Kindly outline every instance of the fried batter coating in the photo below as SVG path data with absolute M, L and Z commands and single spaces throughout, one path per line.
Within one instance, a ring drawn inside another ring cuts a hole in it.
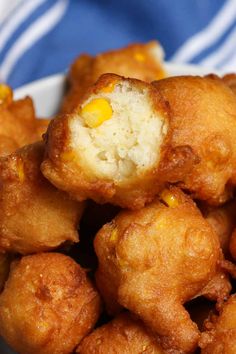
M 202 349 L 201 354 L 235 354 L 236 352 L 236 296 L 234 293 L 229 299 L 222 308 L 218 317 L 212 315 L 212 319 L 205 324 L 207 331 L 202 334 L 200 342 L 200 346 Z
M 38 140 L 36 129 L 36 123 L 34 107 L 31 98 L 27 97 L 23 99 L 17 101 L 13 101 L 13 94 L 11 88 L 3 84 L 0 84 L 0 156 L 4 156 L 9 154 L 13 152 L 18 148 L 31 143 Z
M 87 279 L 85 271 L 75 262 L 71 258 L 61 254 L 53 253 L 40 254 L 24 257 L 19 261 L 14 263 L 7 281 L 4 290 L 0 296 L 0 334 L 12 348 L 20 354 L 70 354 L 80 342 L 91 330 L 94 326 L 100 314 L 100 300 L 99 295 L 89 280 Z
M 229 86 L 234 93 L 235 95 L 236 93 L 236 74 L 234 73 L 230 73 L 232 74 L 228 74 L 224 76 L 223 77 L 222 79 L 227 86 Z
M 236 135 L 236 103 L 235 96 L 231 90 L 219 79 L 208 77 L 203 78 L 187 76 L 183 77 L 176 77 L 164 79 L 153 83 L 159 92 L 169 104 L 172 115 L 171 125 L 173 130 L 172 140 L 171 144 L 173 148 L 176 146 L 183 146 L 188 147 L 199 162 L 185 176 L 181 181 L 179 177 L 169 182 L 178 182 L 181 187 L 191 192 L 193 197 L 201 200 L 205 200 L 210 204 L 217 205 L 226 201 L 232 193 L 232 185 L 236 185 L 236 147 L 235 143 Z M 182 164 L 186 163 L 182 160 Z
M 43 143 L 39 142 L 17 150 L 14 154 L 0 158 L 0 251 L 18 252 L 22 254 L 26 254 L 44 251 L 54 249 L 62 244 L 66 241 L 71 242 L 78 242 L 78 237 L 77 228 L 83 209 L 83 204 L 71 200 L 69 196 L 63 192 L 59 191 L 46 180 L 40 171 L 40 166 L 44 153 L 44 147 Z
M 110 313 L 119 313 L 121 305 L 138 315 L 150 329 L 160 336 L 163 349 L 174 349 L 186 352 L 191 352 L 196 348 L 199 334 L 196 324 L 192 322 L 188 313 L 183 306 L 187 301 L 197 296 L 216 274 L 218 263 L 221 255 L 218 237 L 210 226 L 202 216 L 192 200 L 177 188 L 173 187 L 161 193 L 161 201 L 157 200 L 138 211 L 122 211 L 112 222 L 105 225 L 97 234 L 94 243 L 96 253 L 98 257 L 99 265 L 96 275 L 96 280 L 99 290 L 105 301 L 107 309 Z
M 41 119 L 36 119 L 36 127 L 38 138 L 38 140 L 42 140 L 42 137 L 44 133 L 46 133 L 48 126 L 50 122 L 50 119 L 45 119 L 39 118 Z
M 159 184 L 157 178 L 162 168 L 162 161 L 166 152 L 166 141 L 168 137 L 169 121 L 168 108 L 154 87 L 150 84 L 132 79 L 125 79 L 119 76 L 111 74 L 107 74 L 102 76 L 89 92 L 77 112 L 55 119 L 50 123 L 46 138 L 46 158 L 41 167 L 43 174 L 57 187 L 70 193 L 72 197 L 80 201 L 90 198 L 99 203 L 110 203 L 134 209 L 142 207 L 145 203 L 152 200 L 155 194 L 159 191 L 163 184 L 160 178 Z M 181 174 L 185 174 L 185 169 L 181 168 Z
M 75 353 L 84 354 L 110 354 L 114 353 L 131 354 L 141 353 L 158 354 L 163 354 L 165 353 L 158 342 L 156 337 L 147 330 L 141 321 L 137 319 L 128 313 L 123 313 L 115 318 L 113 321 L 95 330 L 89 335 L 83 339 Z
M 152 41 L 145 44 L 133 44 L 121 49 L 106 52 L 93 57 L 85 54 L 78 57 L 71 66 L 68 78 L 69 90 L 63 102 L 62 112 L 69 113 L 73 111 L 78 105 L 80 100 L 84 93 L 91 85 L 95 83 L 100 76 L 105 73 L 113 73 L 130 78 L 134 78 L 149 82 L 162 78 L 166 76 L 163 66 L 163 49 L 157 41 Z
M 224 254 L 228 256 L 229 250 L 229 246 L 230 238 L 234 229 L 236 226 L 236 201 L 232 201 L 218 207 L 211 207 L 204 205 L 201 209 L 203 215 L 206 219 L 211 225 L 217 234 L 219 238 L 221 247 Z

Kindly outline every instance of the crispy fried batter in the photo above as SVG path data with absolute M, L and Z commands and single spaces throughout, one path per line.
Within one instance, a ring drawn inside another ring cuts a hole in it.
M 176 146 L 188 146 L 194 155 L 199 159 L 199 163 L 193 166 L 192 170 L 181 180 L 177 178 L 169 182 L 179 182 L 181 187 L 191 192 L 192 196 L 202 200 L 206 200 L 208 203 L 217 205 L 227 200 L 232 192 L 232 185 L 236 185 L 236 147 L 235 143 L 236 135 L 236 127 L 235 123 L 236 115 L 236 103 L 235 96 L 229 88 L 219 79 L 208 77 L 203 78 L 199 77 L 186 77 L 175 77 L 162 80 L 155 82 L 154 84 L 158 91 L 169 103 L 172 114 L 171 126 L 173 130 L 172 140 L 171 144 L 173 148 Z
M 229 252 L 229 246 L 230 238 L 234 229 L 236 226 L 236 201 L 232 201 L 227 203 L 222 206 L 216 207 L 210 207 L 207 205 L 200 206 L 203 215 L 206 219 L 211 225 L 217 234 L 219 238 L 221 247 L 224 255 L 228 256 Z
M 232 74 L 228 74 L 222 77 L 222 79 L 226 85 L 230 87 L 232 91 L 236 94 L 236 74 L 234 73 L 230 73 Z
M 44 133 L 46 133 L 48 126 L 50 122 L 50 119 L 45 119 L 39 118 L 41 119 L 36 119 L 36 127 L 38 138 L 38 140 L 41 140 Z
M 19 261 L 14 263 L 7 281 L 4 290 L 0 296 L 0 334 L 14 350 L 21 354 L 52 354 L 71 353 L 80 342 L 90 331 L 94 326 L 100 313 L 100 300 L 97 292 L 87 278 L 84 270 L 69 257 L 55 253 L 47 253 L 24 257 Z
M 13 152 L 18 148 L 36 141 L 38 140 L 38 137 L 36 129 L 36 123 L 34 107 L 31 98 L 27 97 L 17 101 L 12 101 L 12 98 L 6 102 L 0 100 L 0 156 L 4 156 L 9 154 Z M 2 84 L 0 84 L 0 92 L 1 88 Z M 0 99 L 1 97 L 1 91 L 0 93 Z
M 232 295 L 222 308 L 219 317 L 213 316 L 211 320 L 206 322 L 207 331 L 202 333 L 200 342 L 200 346 L 202 349 L 201 354 L 235 354 L 236 350 L 236 296 Z
M 163 185 L 163 181 L 158 179 L 161 167 L 166 172 L 162 165 L 166 152 L 169 135 L 168 108 L 162 98 L 151 84 L 132 79 L 125 79 L 116 75 L 108 74 L 102 76 L 87 94 L 78 112 L 55 119 L 50 123 L 46 138 L 46 158 L 41 167 L 43 174 L 57 187 L 70 193 L 72 197 L 80 201 L 90 198 L 99 203 L 109 202 L 120 206 L 134 209 L 142 207 L 146 202 L 150 201 Z M 186 172 L 186 166 L 181 167 L 181 176 Z
M 199 335 L 197 327 L 191 320 L 188 313 L 182 305 L 198 295 L 201 291 L 217 273 L 218 261 L 221 256 L 218 237 L 202 216 L 191 199 L 178 189 L 173 187 L 161 194 L 162 201 L 157 200 L 139 211 L 123 211 L 110 223 L 105 225 L 96 236 L 94 244 L 99 263 L 99 267 L 96 276 L 97 285 L 105 301 L 107 309 L 110 313 L 118 313 L 121 305 L 135 313 L 143 320 L 145 324 L 160 336 L 163 347 L 189 352 L 196 348 Z
M 82 354 L 113 354 L 117 353 L 128 354 L 144 353 L 153 354 L 164 354 L 164 349 L 163 351 L 155 336 L 144 326 L 142 322 L 128 313 L 123 313 L 115 318 L 113 321 L 95 330 L 89 335 L 83 339 L 76 352 Z
M 43 158 L 44 151 L 44 147 L 43 143 L 34 143 L 36 144 L 26 146 L 9 156 L 0 158 L 0 251 L 18 252 L 24 254 L 39 252 L 56 248 L 66 241 L 74 242 L 78 242 L 78 237 L 77 228 L 83 209 L 83 204 L 73 201 L 63 192 L 59 191 L 44 178 L 40 171 L 40 164 Z
M 62 111 L 68 113 L 72 112 L 78 105 L 82 96 L 88 88 L 90 86 L 95 83 L 100 76 L 105 73 L 114 73 L 122 76 L 139 79 L 145 81 L 150 82 L 154 80 L 160 79 L 166 76 L 163 66 L 163 50 L 157 41 L 152 41 L 145 44 L 133 44 L 121 49 L 105 52 L 94 57 L 84 54 L 78 57 L 72 65 L 70 69 L 68 78 L 69 90 L 63 102 Z

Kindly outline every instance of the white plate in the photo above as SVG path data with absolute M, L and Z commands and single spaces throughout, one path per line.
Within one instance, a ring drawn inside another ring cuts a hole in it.
M 38 117 L 51 117 L 56 114 L 59 108 L 62 97 L 65 90 L 65 74 L 58 74 L 56 75 L 50 76 L 34 82 L 23 86 L 14 92 L 14 97 L 17 99 L 22 98 L 28 95 L 32 97 L 35 103 L 36 111 Z M 165 66 L 169 76 L 186 75 L 205 75 L 213 72 L 219 75 L 219 71 L 218 73 L 212 69 L 206 68 L 202 68 L 197 66 L 189 65 L 179 65 L 168 63 L 167 62 Z M 9 348 L 0 338 L 0 353 L 3 354 L 17 354 L 9 349 Z
M 15 91 L 14 97 L 17 99 L 22 98 L 28 95 L 32 97 L 34 101 L 38 118 L 39 117 L 50 117 L 56 114 L 58 110 L 65 88 L 65 74 L 59 74 L 51 76 L 45 78 L 23 86 Z M 165 66 L 169 76 L 186 75 L 205 75 L 213 72 L 216 73 L 213 69 L 206 68 L 202 68 L 197 66 L 191 65 L 179 65 L 168 63 L 166 63 Z

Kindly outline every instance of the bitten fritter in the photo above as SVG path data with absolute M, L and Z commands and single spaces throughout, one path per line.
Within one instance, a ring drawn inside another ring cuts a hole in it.
M 0 156 L 4 156 L 9 154 L 13 152 L 18 148 L 23 146 L 34 142 L 38 140 L 38 137 L 36 129 L 36 125 L 35 112 L 32 100 L 28 97 L 17 101 L 13 101 L 13 94 L 11 88 L 3 84 L 0 84 Z
M 164 354 L 164 350 L 160 346 L 156 337 L 147 330 L 141 321 L 137 319 L 128 313 L 123 313 L 115 318 L 113 321 L 95 330 L 89 335 L 83 339 L 75 353 L 84 354 L 113 354 L 117 353 L 128 354 L 144 353 L 153 354 Z
M 231 195 L 233 187 L 236 183 L 236 147 L 235 143 L 236 133 L 236 102 L 234 93 L 219 79 L 195 77 L 177 77 L 156 81 L 154 85 L 131 79 L 125 79 L 117 75 L 107 74 L 101 77 L 95 85 L 91 87 L 83 101 L 74 113 L 55 119 L 49 126 L 46 138 L 46 160 L 42 165 L 43 174 L 59 188 L 68 192 L 79 201 L 90 198 L 99 203 L 112 203 L 126 208 L 137 209 L 150 202 L 166 182 L 177 184 L 192 194 L 195 198 L 206 201 L 210 204 L 218 205 L 226 201 Z
M 41 167 L 43 174 L 57 187 L 70 193 L 72 197 L 80 201 L 90 198 L 99 203 L 109 203 L 133 209 L 142 207 L 145 203 L 152 200 L 154 196 L 163 184 L 163 180 L 157 181 L 162 169 L 162 162 L 166 153 L 166 142 L 168 138 L 169 122 L 168 108 L 155 88 L 150 84 L 132 79 L 127 79 L 111 74 L 102 76 L 89 92 L 78 110 L 72 114 L 59 117 L 51 122 L 46 137 L 46 158 Z M 185 173 L 184 166 L 181 170 L 181 174 Z
M 231 195 L 233 187 L 236 183 L 236 146 L 235 142 L 236 136 L 236 103 L 235 96 L 231 90 L 219 79 L 208 77 L 203 78 L 199 77 L 184 76 L 164 79 L 156 82 L 154 84 L 158 91 L 170 105 L 170 109 L 172 113 L 171 120 L 171 127 L 173 131 L 171 144 L 172 148 L 180 146 L 188 147 L 198 161 L 186 175 L 181 179 L 177 178 L 171 181 L 178 183 L 180 187 L 190 192 L 194 198 L 207 201 L 209 204 L 218 205 L 226 201 Z
M 93 57 L 85 54 L 78 57 L 72 65 L 70 69 L 68 78 L 69 90 L 63 101 L 62 111 L 68 113 L 72 112 L 78 105 L 83 94 L 91 85 L 95 83 L 100 76 L 105 73 L 112 73 L 131 78 L 134 78 L 149 82 L 162 78 L 166 76 L 163 66 L 163 49 L 157 41 L 152 41 L 145 44 L 133 44 L 121 49 L 106 52 Z
M 69 196 L 63 192 L 59 191 L 44 178 L 40 170 L 40 165 L 42 161 L 44 153 L 44 144 L 40 142 L 31 145 L 25 146 L 9 156 L 0 158 L 0 252 L 6 251 L 26 254 L 39 252 L 54 249 L 66 242 L 78 242 L 78 235 L 77 228 L 83 209 L 83 204 L 71 200 Z
M 216 316 L 212 316 L 212 319 L 205 324 L 207 331 L 202 334 L 200 342 L 200 346 L 202 349 L 201 354 L 236 354 L 236 295 L 232 295 L 222 308 L 218 317 Z
M 212 228 L 202 216 L 192 200 L 177 188 L 173 187 L 162 192 L 161 200 L 157 200 L 138 211 L 123 211 L 111 222 L 105 225 L 97 234 L 94 243 L 95 251 L 98 257 L 99 266 L 96 275 L 97 286 L 105 302 L 108 312 L 114 314 L 118 313 L 123 306 L 140 317 L 151 330 L 160 336 L 163 348 L 191 352 L 196 348 L 199 337 L 199 332 L 196 324 L 192 322 L 188 313 L 182 305 L 189 300 L 198 296 L 216 274 L 221 254 L 218 238 Z
M 87 277 L 85 271 L 74 261 L 71 258 L 61 254 L 53 253 L 46 253 L 23 257 L 21 260 L 14 263 L 7 281 L 4 290 L 0 296 L 0 334 L 15 351 L 20 354 L 71 354 L 80 342 L 91 330 L 94 326 L 100 314 L 100 300 L 99 295 Z
M 216 207 L 203 206 L 201 209 L 203 215 L 206 219 L 211 225 L 217 234 L 219 238 L 221 247 L 224 255 L 228 256 L 229 252 L 229 246 L 230 238 L 234 229 L 236 226 L 236 201 L 232 201 L 227 203 L 222 206 Z

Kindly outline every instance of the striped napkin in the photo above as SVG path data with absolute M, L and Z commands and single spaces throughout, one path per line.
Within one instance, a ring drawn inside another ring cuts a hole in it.
M 94 54 L 107 50 L 124 46 L 131 42 L 143 42 L 153 39 L 158 39 L 164 47 L 167 60 L 178 63 L 192 63 L 227 71 L 236 71 L 236 0 L 118 0 L 0 0 L 0 81 L 6 82 L 15 88 L 23 84 L 54 73 L 65 71 L 76 56 L 83 52 Z

